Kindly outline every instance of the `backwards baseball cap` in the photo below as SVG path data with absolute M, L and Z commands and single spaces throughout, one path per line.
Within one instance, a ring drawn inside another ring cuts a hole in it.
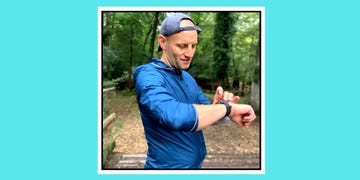
M 160 29 L 160 34 L 165 36 L 169 36 L 180 32 L 185 31 L 196 30 L 198 34 L 202 31 L 201 30 L 192 19 L 192 18 L 182 13 L 176 13 L 169 15 L 162 23 Z M 192 26 L 180 27 L 180 21 L 184 19 L 186 19 L 191 21 L 194 25 L 195 26 Z M 158 51 L 162 51 L 160 45 Z

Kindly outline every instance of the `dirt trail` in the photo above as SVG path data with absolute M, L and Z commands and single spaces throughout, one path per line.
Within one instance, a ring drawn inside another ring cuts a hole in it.
M 248 129 L 242 127 L 238 127 L 235 123 L 231 122 L 215 126 L 208 127 L 203 131 L 207 148 L 208 154 L 231 154 L 254 153 L 259 153 L 259 141 L 260 133 L 259 119 L 256 119 Z M 125 107 L 120 108 L 120 111 L 117 116 L 120 120 L 122 124 L 120 131 L 116 140 L 116 145 L 113 152 L 120 153 L 146 153 L 147 147 L 142 122 L 136 104 L 131 105 L 126 105 L 132 107 L 136 110 L 130 110 Z
M 260 140 L 260 118 L 257 118 L 248 129 L 240 127 L 231 122 L 215 126 L 208 127 L 203 131 L 205 139 L 208 155 L 232 155 L 237 157 L 247 155 L 255 156 L 259 159 L 260 148 L 259 144 Z M 147 146 L 142 123 L 136 102 L 132 96 L 129 100 L 124 97 L 119 97 L 127 103 L 117 104 L 115 110 L 117 117 L 115 122 L 107 133 L 107 137 L 116 136 L 115 147 L 113 150 L 113 154 L 146 154 Z M 122 124 L 120 129 L 117 124 Z M 113 158 L 117 156 L 109 156 Z M 111 159 L 107 161 L 115 161 Z

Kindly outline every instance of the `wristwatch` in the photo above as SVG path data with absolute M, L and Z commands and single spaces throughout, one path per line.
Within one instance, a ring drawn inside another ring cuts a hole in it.
M 228 102 L 224 100 L 220 100 L 217 104 L 224 104 L 226 107 L 226 113 L 224 117 L 224 118 L 229 116 L 231 112 L 231 107 L 232 107 Z

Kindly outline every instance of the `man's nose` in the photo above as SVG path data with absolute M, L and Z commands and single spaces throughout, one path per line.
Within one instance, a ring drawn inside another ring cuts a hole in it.
M 190 47 L 186 49 L 185 54 L 186 57 L 192 58 L 195 52 L 195 48 L 194 48 L 190 46 Z

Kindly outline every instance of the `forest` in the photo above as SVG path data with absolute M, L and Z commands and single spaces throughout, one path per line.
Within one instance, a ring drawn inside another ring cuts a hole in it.
M 259 110 L 260 106 L 261 62 L 261 16 L 260 11 L 238 12 L 231 12 L 221 11 L 219 12 L 183 12 L 191 17 L 202 30 L 198 38 L 198 43 L 195 56 L 190 67 L 187 71 L 194 77 L 201 88 L 206 92 L 213 92 L 217 86 L 221 86 L 237 95 L 247 98 L 255 110 Z M 102 84 L 103 88 L 115 86 L 120 89 L 134 89 L 134 84 L 132 74 L 133 70 L 138 66 L 149 62 L 152 57 L 160 58 L 161 54 L 158 50 L 157 38 L 161 23 L 170 12 L 120 12 L 104 11 L 102 15 Z

